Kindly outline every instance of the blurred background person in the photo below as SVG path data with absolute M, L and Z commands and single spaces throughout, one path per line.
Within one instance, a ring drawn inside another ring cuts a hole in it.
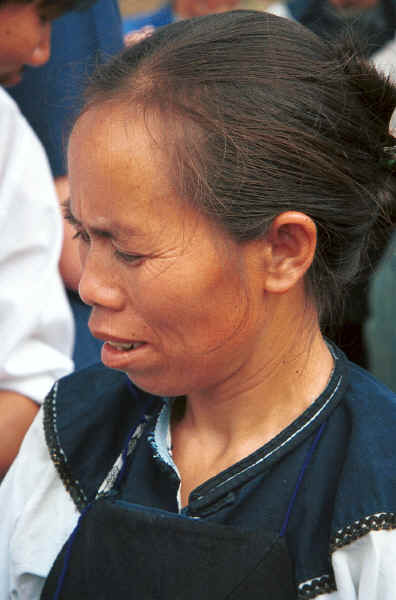
M 79 0 L 60 0 L 55 4 L 52 0 L 11 2 L 2 0 L 0 6 L 0 222 L 1 235 L 0 256 L 0 312 L 2 341 L 0 351 L 0 478 L 5 473 L 16 454 L 25 433 L 54 381 L 72 370 L 73 321 L 59 273 L 58 265 L 62 242 L 62 222 L 52 178 L 45 153 L 38 139 L 19 111 L 15 103 L 3 88 L 13 86 L 21 80 L 25 66 L 41 67 L 50 57 L 52 20 L 70 9 L 82 5 Z
M 124 19 L 124 33 L 127 34 L 132 31 L 135 31 L 147 26 L 158 27 L 169 24 L 178 19 L 183 19 L 226 11 L 235 8 L 240 4 L 239 0 L 171 0 L 173 1 L 161 3 L 153 10 L 132 15 Z
M 393 39 L 396 27 L 396 0 L 290 0 L 286 2 L 280 2 L 272 4 L 271 12 L 292 18 L 300 22 L 322 37 L 334 38 L 340 35 L 346 26 L 354 30 L 364 41 L 364 48 L 366 56 L 370 56 L 382 48 Z
M 23 81 L 12 89 L 10 93 L 44 145 L 55 181 L 60 202 L 66 201 L 69 194 L 64 149 L 68 131 L 82 103 L 82 92 L 84 84 L 95 68 L 123 47 L 122 22 L 117 0 L 99 0 L 94 3 L 87 3 L 78 9 L 64 15 L 53 23 L 51 58 L 45 65 L 38 69 L 25 68 Z M 72 238 L 74 234 L 69 225 L 65 221 L 63 247 L 60 262 L 60 271 L 67 290 L 68 298 L 73 311 L 75 326 L 75 341 L 73 355 L 76 370 L 100 360 L 100 342 L 94 339 L 88 330 L 87 323 L 90 309 L 83 303 L 78 295 L 78 284 L 80 276 L 80 261 Z

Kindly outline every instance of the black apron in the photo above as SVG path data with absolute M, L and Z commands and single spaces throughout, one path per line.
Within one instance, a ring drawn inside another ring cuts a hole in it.
M 128 504 L 107 497 L 97 500 L 82 521 L 74 540 L 67 570 L 59 596 L 55 596 L 65 562 L 65 549 L 60 553 L 50 573 L 41 596 L 42 600 L 66 599 L 71 600 L 231 600 L 295 600 L 296 593 L 293 573 L 284 537 L 260 531 L 245 531 L 232 527 Z
M 302 466 L 281 531 L 250 530 L 129 503 L 119 498 L 118 485 L 126 473 L 126 452 L 124 448 L 124 465 L 112 491 L 96 498 L 83 512 L 76 527 L 57 558 L 48 576 L 40 600 L 295 600 L 297 596 L 294 572 L 285 539 L 286 528 L 303 475 L 311 459 L 323 429 L 324 423 L 318 432 Z

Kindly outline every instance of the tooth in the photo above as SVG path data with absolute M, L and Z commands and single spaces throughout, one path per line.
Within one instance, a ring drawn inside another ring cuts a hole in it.
M 109 341 L 108 343 L 112 346 L 118 349 L 123 349 L 128 350 L 133 348 L 135 344 L 131 343 L 118 343 Z

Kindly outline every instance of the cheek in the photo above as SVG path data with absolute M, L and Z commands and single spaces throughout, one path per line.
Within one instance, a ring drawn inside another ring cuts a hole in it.
M 17 48 L 13 48 L 12 45 L 8 46 L 4 43 L 4 39 L 1 39 L 3 36 L 3 31 L 0 29 L 0 64 L 4 66 L 13 64 L 19 62 L 18 58 L 20 54 L 20 50 Z
M 187 271 L 184 276 L 171 277 L 170 272 L 146 281 L 135 282 L 129 297 L 130 306 L 155 334 L 161 346 L 167 348 L 167 354 L 176 354 L 183 350 L 195 354 L 207 354 L 239 337 L 248 325 L 250 318 L 248 295 L 241 282 L 240 278 L 231 273 L 225 273 L 222 267 L 214 274 L 211 268 L 210 276 L 203 277 L 203 272 L 191 277 L 191 271 Z

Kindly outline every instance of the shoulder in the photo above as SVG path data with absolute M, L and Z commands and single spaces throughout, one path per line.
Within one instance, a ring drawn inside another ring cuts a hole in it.
M 16 103 L 12 98 L 5 90 L 1 85 L 0 87 L 0 116 L 3 116 L 5 114 L 17 116 L 17 115 L 21 116 L 21 114 Z
M 124 373 L 110 369 L 99 363 L 63 378 L 54 386 L 44 404 L 44 425 L 47 444 L 59 474 L 77 506 L 81 509 L 91 500 L 123 449 L 129 432 L 144 411 L 161 403 L 159 399 L 135 387 Z
M 31 133 L 34 138 L 35 134 L 31 131 L 30 127 L 20 111 L 17 104 L 9 94 L 0 86 L 0 121 L 1 125 L 0 134 L 0 141 L 2 142 L 16 132 L 20 133 L 24 131 L 26 133 Z
M 346 371 L 343 388 L 339 403 L 329 417 L 323 438 L 318 447 L 317 456 L 320 460 L 313 463 L 307 478 L 309 485 L 302 498 L 306 515 L 299 513 L 300 520 L 296 525 L 299 552 L 297 562 L 302 561 L 299 590 L 301 598 L 330 598 L 346 600 L 389 600 L 394 597 L 396 586 L 396 572 L 394 568 L 396 557 L 396 453 L 395 446 L 396 416 L 396 397 L 394 393 L 364 370 L 346 360 Z M 300 522 L 305 525 L 305 535 L 301 537 Z
M 16 140 L 17 136 L 19 144 L 24 142 L 24 137 L 28 131 L 28 127 L 18 107 L 14 101 L 0 85 L 0 172 L 3 180 L 7 169 L 9 172 L 9 167 L 14 163 L 15 157 L 18 153 L 18 145 Z
M 130 414 L 132 417 L 141 402 L 150 396 L 137 388 L 129 379 L 125 373 L 105 367 L 101 362 L 65 376 L 56 383 L 46 400 L 45 409 L 47 418 L 51 413 L 60 432 L 71 427 L 86 429 L 99 423 L 105 423 L 105 418 L 111 421 L 118 421 L 122 415 Z M 56 413 L 52 414 L 56 407 Z
M 359 449 L 360 455 L 370 458 L 370 462 L 377 459 L 382 460 L 382 454 L 386 448 L 393 449 L 394 443 L 394 434 L 396 423 L 396 394 L 369 373 L 353 363 L 349 363 L 349 374 L 343 402 L 344 407 L 351 426 L 351 441 L 353 450 Z M 371 448 L 367 442 L 376 440 L 379 445 Z
M 352 363 L 349 363 L 349 376 L 344 399 L 345 414 L 350 426 L 350 441 L 349 452 L 355 462 L 364 462 L 365 468 L 374 469 L 382 474 L 393 464 L 396 458 L 395 445 L 396 417 L 396 394 L 365 370 Z
M 98 363 L 64 377 L 57 382 L 57 393 L 58 401 L 62 401 L 64 397 L 79 390 L 79 397 L 80 403 L 92 398 L 93 395 L 101 395 L 108 390 L 116 388 L 123 387 L 127 381 L 127 376 L 122 372 L 105 367 L 102 363 Z
M 14 220 L 21 228 L 21 224 L 33 222 L 34 226 L 24 228 L 30 233 L 29 237 L 33 237 L 38 228 L 45 229 L 45 234 L 50 237 L 52 243 L 55 235 L 59 240 L 56 245 L 58 248 L 60 241 L 61 225 L 61 218 L 53 180 L 49 167 L 48 160 L 43 147 L 37 136 L 20 111 L 13 99 L 0 87 L 0 193 L 1 197 L 0 216 L 0 223 L 3 227 L 3 234 L 7 235 L 7 227 L 11 223 L 7 220 L 12 211 Z
M 333 550 L 343 547 L 372 531 L 388 530 L 396 528 L 396 447 L 395 442 L 396 420 L 396 395 L 384 385 L 358 366 L 350 362 L 350 371 L 349 382 L 345 392 L 344 401 L 340 407 L 344 412 L 344 417 L 349 433 L 344 462 L 339 477 L 339 482 L 334 507 L 331 544 Z
M 41 142 L 19 109 L 16 103 L 4 89 L 0 85 L 0 173 L 8 168 L 8 177 L 9 179 L 11 168 L 13 173 L 18 167 L 22 173 L 30 169 L 36 178 L 42 176 L 52 181 L 47 158 Z

